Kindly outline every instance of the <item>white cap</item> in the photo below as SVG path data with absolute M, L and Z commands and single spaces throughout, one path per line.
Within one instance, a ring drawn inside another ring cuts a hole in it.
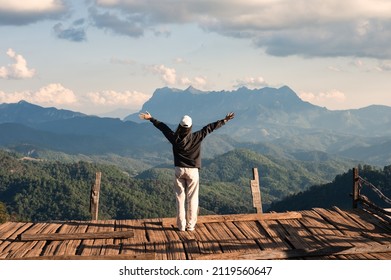
M 186 115 L 184 116 L 183 117 L 180 123 L 181 126 L 186 128 L 190 128 L 192 125 L 192 120 L 190 116 Z

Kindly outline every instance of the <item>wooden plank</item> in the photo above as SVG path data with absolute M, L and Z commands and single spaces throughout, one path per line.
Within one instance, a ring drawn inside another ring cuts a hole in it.
M 85 256 L 100 255 L 101 253 L 101 244 L 95 244 L 96 239 L 83 239 L 76 253 L 79 255 Z M 110 232 L 114 231 L 114 226 L 111 227 L 107 227 L 103 222 L 104 221 L 100 221 L 94 220 L 96 221 L 89 221 L 87 231 L 86 229 L 86 234 L 92 234 L 104 232 Z
M 239 221 L 234 223 L 236 226 L 242 233 L 247 239 L 253 239 L 261 237 L 267 237 L 269 236 L 265 230 L 258 222 L 254 221 Z
M 83 241 L 84 240 L 66 240 L 64 241 L 59 241 L 61 242 L 57 250 L 56 249 L 55 255 L 76 255 Z M 85 233 L 88 229 L 88 222 L 79 222 L 79 223 L 68 225 L 71 228 L 68 228 L 68 233 Z M 65 229 L 64 228 L 64 233 L 66 233 Z M 57 241 L 53 241 L 52 243 L 53 243 Z
M 385 244 L 389 244 L 390 240 L 391 240 L 391 236 L 385 236 L 381 233 L 382 229 L 364 220 L 359 218 L 359 216 L 357 216 L 357 210 L 348 211 L 344 211 L 336 207 L 332 208 L 339 213 L 341 215 L 345 217 L 345 221 L 350 225 L 359 227 L 361 230 L 360 234 L 360 238 L 363 238 L 368 239 L 367 243 L 374 243 Z
M 5 224 L 7 224 L 7 227 L 4 227 L 0 233 L 0 236 L 1 240 L 14 239 L 18 236 L 17 235 L 33 226 L 33 223 L 25 223 L 13 222 L 9 222 Z
M 134 231 L 135 235 L 133 238 L 125 239 L 122 240 L 122 246 L 120 252 L 120 254 L 126 254 L 130 255 L 137 254 L 142 254 L 147 253 L 146 250 L 146 243 L 147 241 L 145 227 L 144 222 L 145 221 L 141 220 L 136 219 L 138 220 L 128 220 L 124 221 L 123 226 L 124 224 L 126 230 L 131 229 Z
M 34 242 L 12 242 L 7 248 L 8 253 L 6 257 L 7 258 L 11 258 L 22 257 L 26 252 L 32 248 L 35 244 Z M 46 224 L 44 223 L 36 223 L 38 224 L 34 224 L 25 231 L 26 232 L 40 232 L 45 228 Z
M 101 245 L 101 250 L 100 254 L 103 255 L 116 255 L 120 254 L 121 246 L 114 243 L 114 242 L 117 238 L 117 237 L 109 236 L 108 238 L 104 239 L 95 239 L 94 245 Z M 103 223 L 109 227 L 111 231 L 112 229 L 114 233 L 124 232 L 123 233 L 128 232 L 130 231 L 115 231 L 115 220 L 107 220 Z M 133 234 L 131 237 L 134 237 L 134 232 Z M 118 237 L 120 238 L 122 238 L 123 237 Z
M 145 228 L 147 236 L 147 238 L 149 242 L 146 243 L 146 248 L 147 252 L 149 251 L 156 252 L 156 258 L 159 260 L 167 260 L 168 258 L 168 249 L 166 244 L 168 241 L 166 235 L 164 234 L 161 219 L 148 219 L 146 220 L 145 221 Z
M 164 232 L 166 236 L 167 240 L 170 240 L 167 244 L 167 259 L 170 260 L 185 260 L 187 259 L 185 251 L 185 248 L 181 238 L 177 231 L 175 227 L 170 227 L 172 228 L 165 228 Z
M 270 238 L 270 237 L 263 228 L 258 222 L 250 221 L 246 221 L 242 222 L 235 222 L 236 227 L 240 229 L 241 233 L 242 232 L 246 239 L 254 241 L 260 250 L 267 250 L 276 248 L 276 244 L 273 239 Z M 255 247 L 252 249 L 255 250 Z
M 347 220 L 348 220 L 356 224 L 361 228 L 366 231 L 372 231 L 376 229 L 376 227 L 375 225 L 364 220 L 360 218 L 357 214 L 358 211 L 356 210 L 352 211 L 342 210 L 339 208 L 335 206 L 331 208 L 336 211 Z
M 290 249 L 292 245 L 287 242 L 286 233 L 280 224 L 278 224 L 278 221 L 272 220 L 269 220 L 265 221 L 258 221 L 259 223 L 264 229 L 268 235 L 273 241 L 276 244 L 277 248 L 282 248 Z
M 74 240 L 97 239 L 120 238 L 130 238 L 134 236 L 134 231 L 118 231 L 116 232 L 104 232 L 82 233 L 72 233 L 74 234 L 69 233 L 65 234 L 58 233 L 48 234 L 26 234 L 24 233 L 19 235 L 18 240 L 23 241 L 39 241 L 46 240 L 44 241 L 63 240 Z
M 235 235 L 226 227 L 224 223 L 209 223 L 204 225 L 209 229 L 209 231 L 215 239 L 215 240 L 234 239 L 235 239 Z
M 225 223 L 213 223 L 209 224 L 205 224 L 206 227 L 213 237 L 218 243 L 220 247 L 223 252 L 227 252 L 236 251 L 239 246 L 241 242 L 237 240 L 235 236 L 229 229 L 226 225 Z
M 318 214 L 315 211 L 311 210 L 302 211 L 303 218 L 300 220 L 303 225 L 311 234 L 316 236 L 319 235 L 323 235 L 327 236 L 331 235 L 335 235 L 335 228 L 330 225 Z M 340 232 L 339 235 L 343 235 Z
M 353 238 L 349 237 L 347 239 L 343 232 L 338 229 L 331 223 L 330 223 L 328 218 L 319 214 L 318 212 L 314 210 L 308 211 L 304 211 L 303 216 L 301 223 L 312 233 L 314 238 L 321 244 L 323 243 L 324 247 L 343 246 L 352 246 L 354 245 L 350 242 Z
M 308 232 L 302 224 L 296 220 L 280 220 L 279 222 L 287 233 L 288 233 L 287 237 L 289 241 L 294 247 L 296 249 L 317 248 L 321 248 L 325 245 L 320 242 L 315 238 L 313 236 L 310 232 Z
M 27 253 L 33 256 L 39 256 L 43 248 L 44 244 L 37 241 L 29 241 L 25 242 L 13 242 L 9 248 L 10 254 L 6 258 L 23 258 Z M 37 234 L 49 232 L 54 231 L 60 226 L 59 224 L 37 223 L 25 231 L 26 233 L 30 234 L 37 233 Z
M 198 260 L 226 260 L 230 259 L 241 260 L 261 260 L 284 259 L 298 258 L 305 257 L 303 258 L 312 257 L 318 257 L 332 255 L 353 255 L 370 253 L 385 252 L 391 252 L 391 245 L 381 245 L 377 246 L 349 247 L 344 246 L 340 246 L 317 249 L 301 249 L 283 250 L 263 251 L 256 253 L 246 253 L 238 252 L 232 253 L 210 254 L 202 255 L 196 258 Z
M 343 212 L 336 209 L 332 209 L 334 210 L 325 210 L 329 214 L 330 220 L 332 220 L 333 224 L 342 231 L 345 235 L 354 236 L 359 236 L 364 231 L 366 231 L 365 227 L 362 227 L 360 224 L 353 221 L 346 215 Z
M 331 245 L 339 244 L 338 245 L 352 244 L 354 246 L 362 246 L 369 245 L 376 246 L 380 243 L 375 240 L 366 238 L 362 233 L 366 231 L 360 227 L 357 223 L 352 223 L 347 219 L 346 219 L 336 211 L 329 210 L 323 209 L 318 209 L 319 212 L 323 213 L 332 224 L 342 232 L 345 236 L 340 236 L 336 238 L 329 238 L 328 243 Z
M 143 254 L 138 254 L 130 255 L 126 254 L 120 255 L 93 255 L 89 256 L 75 255 L 70 255 L 50 256 L 43 256 L 24 258 L 17 258 L 12 260 L 155 260 L 156 258 L 156 254 L 154 253 L 145 253 Z
M 216 240 L 211 234 L 205 224 L 197 224 L 197 229 L 194 233 L 198 241 L 198 245 L 200 250 L 200 253 L 222 253 L 221 248 L 219 244 Z
M 41 255 L 42 252 L 47 244 L 47 241 L 45 240 L 37 242 L 36 241 L 33 248 L 26 253 L 23 257 L 23 258 L 28 257 L 32 257 Z M 47 226 L 42 232 L 46 234 L 50 234 L 55 232 L 60 228 L 62 224 L 60 223 L 50 223 L 52 224 L 48 224 Z
M 243 214 L 221 215 L 207 215 L 198 217 L 198 223 L 219 223 L 223 222 L 246 221 L 267 220 L 290 219 L 298 219 L 302 218 L 301 213 L 297 212 L 286 212 L 284 213 L 264 213 L 260 214 L 256 213 L 250 214 Z M 176 224 L 176 218 L 163 218 L 162 221 L 163 226 L 171 226 Z
M 260 250 L 260 247 L 258 243 L 255 239 L 250 238 L 249 240 L 245 235 L 237 226 L 234 222 L 228 222 L 224 224 L 226 225 L 226 227 L 230 230 L 235 237 L 240 243 L 240 248 L 241 250 L 245 250 L 251 252 Z
M 8 223 L 7 228 L 3 228 L 2 238 L 4 241 L 0 243 L 0 258 L 5 258 L 10 250 L 8 247 L 13 245 L 12 244 L 15 239 L 16 239 L 19 234 L 23 232 L 29 228 L 34 224 L 32 223 Z
M 358 205 L 360 194 L 359 183 L 359 179 L 358 168 L 353 168 L 352 175 L 353 176 L 352 181 L 353 182 L 352 189 L 352 206 L 354 209 L 358 207 Z
M 15 227 L 17 223 L 18 224 L 23 224 L 21 223 L 10 222 L 6 222 L 2 224 L 0 224 L 0 235 L 1 239 L 6 238 L 2 235 L 4 235 L 4 233 L 8 232 L 10 229 Z
M 355 211 L 360 218 L 374 225 L 379 228 L 383 231 L 386 232 L 390 232 L 391 230 L 391 223 L 389 223 L 385 221 L 380 219 L 371 213 L 366 210 L 360 209 L 355 210 Z
M 193 239 L 192 240 L 188 240 L 183 242 L 183 243 L 185 250 L 187 258 L 187 259 L 191 260 L 200 255 L 201 252 L 197 241 Z
M 115 221 L 113 220 L 103 220 L 101 221 L 93 221 L 96 225 L 96 232 L 101 233 L 107 233 L 108 235 L 106 238 L 102 238 L 94 239 L 92 244 L 90 254 L 93 255 L 103 255 L 111 252 L 114 254 L 119 254 L 119 246 L 114 246 L 114 239 L 111 235 L 111 233 L 115 233 L 114 229 L 115 227 Z
M 250 185 L 252 196 L 253 203 L 253 207 L 255 208 L 257 213 L 261 213 L 263 212 L 262 205 L 259 180 L 258 170 L 257 168 L 253 168 L 253 180 L 250 180 Z
M 41 255 L 44 256 L 51 256 L 57 254 L 61 255 L 65 255 L 65 251 L 67 246 L 70 241 L 52 241 L 46 246 Z M 78 224 L 75 222 L 64 222 L 60 228 L 58 229 L 57 233 L 74 233 L 78 227 Z M 75 254 L 75 251 L 72 253 Z

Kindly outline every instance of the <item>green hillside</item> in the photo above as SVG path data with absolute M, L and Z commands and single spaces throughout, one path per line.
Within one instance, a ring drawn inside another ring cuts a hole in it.
M 175 204 L 172 186 L 172 166 L 163 166 L 147 169 L 135 176 L 128 172 L 129 166 L 122 169 L 117 165 L 106 164 L 83 161 L 69 162 L 23 158 L 17 154 L 0 151 L 0 219 L 6 219 L 30 221 L 65 220 L 83 220 L 90 219 L 89 208 L 89 197 L 91 187 L 94 183 L 96 171 L 102 172 L 99 218 L 104 219 L 130 219 L 160 217 L 171 217 L 175 215 Z M 253 213 L 249 183 L 252 178 L 252 168 L 258 168 L 260 177 L 262 197 L 265 209 L 273 202 L 306 189 L 315 184 L 321 184 L 350 167 L 350 162 L 335 161 L 331 159 L 316 162 L 279 159 L 262 155 L 248 149 L 237 149 L 212 159 L 204 160 L 201 171 L 200 202 L 200 214 Z
M 29 160 L 25 160 L 4 152 L 0 152 L 0 201 L 6 205 L 7 213 L 13 220 L 34 221 L 59 220 L 68 220 L 72 219 L 85 220 L 90 218 L 89 209 L 89 199 L 90 191 L 95 179 L 95 173 L 98 171 L 102 172 L 102 177 L 100 201 L 100 218 L 104 219 L 113 218 L 139 218 L 171 216 L 175 213 L 173 197 L 167 184 L 156 185 L 155 180 L 142 180 L 133 178 L 123 171 L 113 166 L 83 162 L 69 163 Z
M 315 185 L 308 190 L 289 196 L 282 200 L 272 203 L 270 210 L 275 211 L 304 210 L 310 209 L 316 207 L 329 208 L 333 206 L 337 206 L 343 209 L 347 209 L 352 208 L 352 200 L 351 196 L 352 190 L 352 170 L 349 171 L 335 177 L 335 178 L 331 183 Z M 386 196 L 390 198 L 391 196 L 391 164 L 381 169 L 370 166 L 359 166 L 359 175 L 376 187 Z M 390 205 L 381 200 L 370 188 L 364 186 L 361 191 L 361 193 L 369 198 L 373 202 L 382 207 L 390 208 Z

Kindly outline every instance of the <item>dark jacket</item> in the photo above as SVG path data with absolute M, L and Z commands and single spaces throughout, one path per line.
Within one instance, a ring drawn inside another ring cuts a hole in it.
M 164 123 L 153 118 L 150 120 L 154 126 L 160 130 L 172 145 L 174 158 L 174 165 L 178 167 L 190 167 L 201 168 L 201 142 L 208 134 L 224 125 L 226 121 L 220 120 L 209 124 L 205 126 L 200 130 L 192 133 L 190 129 L 187 134 L 178 134 L 173 131 Z

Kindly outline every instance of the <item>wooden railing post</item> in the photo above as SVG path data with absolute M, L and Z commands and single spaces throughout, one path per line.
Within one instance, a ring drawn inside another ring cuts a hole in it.
M 101 172 L 97 172 L 96 175 L 95 184 L 93 185 L 91 189 L 90 202 L 90 211 L 92 218 L 92 220 L 98 220 L 99 200 L 99 196 L 101 180 Z
M 250 184 L 253 202 L 253 206 L 256 210 L 257 213 L 263 213 L 262 206 L 260 189 L 259 180 L 258 170 L 257 168 L 253 168 L 253 180 L 250 180 Z
M 358 206 L 359 196 L 360 195 L 359 190 L 359 179 L 358 168 L 353 168 L 353 203 L 353 207 L 355 210 Z

